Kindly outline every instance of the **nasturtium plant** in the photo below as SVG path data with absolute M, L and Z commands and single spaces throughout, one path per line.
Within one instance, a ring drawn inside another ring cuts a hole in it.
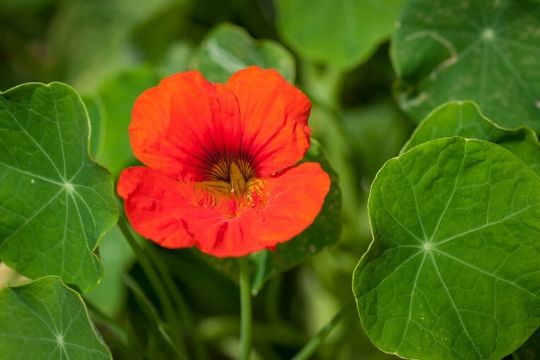
M 459 0 L 450 2 L 442 0 L 411 0 L 406 5 L 400 19 L 400 24 L 392 39 L 391 57 L 398 76 L 397 97 L 402 108 L 419 121 L 435 107 L 449 100 L 475 100 L 490 119 L 502 126 L 511 127 L 526 125 L 539 132 L 540 128 L 540 74 L 538 70 L 540 63 L 540 34 L 538 28 L 540 21 L 540 2 L 531 0 Z
M 304 58 L 314 62 L 325 63 L 341 69 L 349 69 L 363 62 L 375 51 L 376 47 L 390 35 L 404 2 L 403 0 L 357 0 L 353 1 L 345 0 L 320 0 L 316 1 L 304 0 L 291 1 L 285 0 L 274 0 L 277 10 L 277 27 L 284 40 Z
M 483 115 L 478 106 L 473 102 L 468 101 L 464 102 L 453 101 L 443 104 L 428 115 L 418 126 L 407 143 L 403 146 L 402 153 L 422 143 L 438 138 L 456 136 L 485 140 L 505 147 L 526 163 L 530 168 L 540 175 L 540 144 L 536 135 L 530 128 L 523 127 L 515 129 L 506 129 L 499 126 Z
M 270 40 L 255 40 L 242 28 L 226 23 L 217 27 L 211 32 L 208 35 L 195 52 L 191 61 L 194 66 L 200 70 L 207 79 L 216 82 L 224 82 L 235 72 L 251 65 L 255 65 L 265 68 L 273 68 L 279 71 L 289 82 L 293 82 L 295 77 L 295 61 L 291 54 L 280 44 Z
M 8 0 L 0 4 L 0 359 L 150 359 L 193 360 L 226 359 L 368 359 L 469 360 L 534 360 L 540 344 L 540 6 L 539 0 L 156 0 L 96 0 L 92 1 Z
M 112 359 L 110 352 L 90 321 L 86 308 L 79 294 L 67 287 L 57 277 L 45 277 L 22 286 L 0 289 L 0 351 L 2 358 L 15 360 L 38 359 Z
M 370 338 L 380 349 L 407 358 L 432 359 L 499 359 L 519 347 L 540 326 L 540 242 L 540 179 L 524 162 L 502 147 L 485 141 L 452 137 L 433 140 L 417 146 L 385 164 L 373 182 L 368 205 L 373 237 L 373 241 L 355 270 L 353 286 L 361 321 Z
M 44 84 L 30 83 L 13 88 L 0 94 L 0 176 L 2 183 L 0 190 L 0 260 L 31 279 L 46 275 L 59 275 L 65 283 L 74 285 L 84 291 L 95 286 L 102 276 L 101 262 L 95 252 L 99 238 L 116 223 L 117 213 L 112 192 L 113 188 L 112 179 L 107 171 L 92 161 L 88 154 L 89 122 L 85 108 L 78 94 L 69 86 L 59 83 Z

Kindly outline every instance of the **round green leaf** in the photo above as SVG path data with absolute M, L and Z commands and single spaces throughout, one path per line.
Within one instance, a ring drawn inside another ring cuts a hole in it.
M 484 140 L 498 144 L 508 149 L 521 159 L 533 170 L 540 175 L 540 145 L 535 133 L 531 129 L 524 127 L 516 129 L 507 129 L 500 127 L 484 116 L 478 106 L 473 102 L 454 102 L 444 103 L 427 116 L 420 124 L 402 150 L 404 152 L 422 143 L 438 138 L 456 136 Z
M 385 164 L 374 181 L 369 200 L 369 212 L 373 235 L 372 243 L 355 270 L 353 287 L 362 324 L 373 343 L 383 350 L 406 358 L 427 359 L 499 359 L 519 347 L 540 325 L 540 199 L 540 178 L 520 160 L 502 147 L 488 142 L 455 137 L 434 140 L 418 146 Z
M 405 0 L 320 0 L 316 1 L 306 0 L 276 0 L 275 4 L 277 8 L 277 27 L 285 41 L 303 57 L 315 62 L 324 62 L 345 69 L 351 68 L 363 62 L 375 51 L 376 47 L 390 35 L 403 4 Z
M 81 297 L 74 291 L 64 286 L 58 278 L 52 277 L 45 277 L 23 286 L 3 289 L 0 293 L 0 351 L 2 358 L 11 360 L 44 359 L 112 359 L 111 354 L 92 325 Z
M 260 40 L 256 41 L 242 28 L 229 24 L 222 24 L 211 31 L 195 53 L 191 63 L 202 72 L 207 79 L 217 82 L 224 82 L 235 72 L 251 65 L 256 65 L 263 68 L 273 68 L 277 70 L 290 82 L 294 82 L 295 74 L 295 63 L 293 58 L 289 52 L 278 43 L 270 40 Z
M 540 3 L 530 0 L 460 0 L 454 1 L 434 0 L 411 0 L 404 9 L 400 26 L 393 36 L 391 55 L 396 71 L 401 79 L 398 88 L 399 102 L 402 108 L 419 121 L 432 109 L 449 100 L 475 100 L 489 117 L 501 125 L 511 127 L 526 125 L 540 132 L 540 34 Z
M 81 99 L 73 89 L 61 83 L 53 83 L 49 85 L 32 83 L 19 86 L 0 94 L 0 259 L 14 269 L 26 276 L 34 278 L 46 275 L 59 275 L 67 283 L 76 285 L 80 290 L 86 290 L 96 285 L 101 277 L 102 271 L 100 261 L 94 253 L 99 238 L 116 223 L 117 213 L 113 193 L 113 183 L 109 174 L 88 157 L 89 120 Z

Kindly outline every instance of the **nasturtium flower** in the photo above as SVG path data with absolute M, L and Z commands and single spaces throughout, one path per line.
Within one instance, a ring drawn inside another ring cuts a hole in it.
M 171 248 L 198 247 L 201 251 L 218 257 L 243 256 L 288 241 L 311 225 L 319 212 L 330 187 L 330 179 L 319 163 L 311 162 L 298 163 L 304 156 L 310 145 L 310 129 L 307 123 L 311 107 L 310 101 L 302 92 L 287 82 L 277 71 L 250 67 L 234 73 L 225 84 L 208 82 L 198 71 L 178 73 L 163 79 L 158 85 L 143 92 L 136 100 L 129 129 L 131 145 L 135 155 L 147 167 L 139 166 L 127 168 L 121 173 L 118 184 L 118 193 L 124 199 L 126 213 L 134 229 L 144 236 L 164 247 Z

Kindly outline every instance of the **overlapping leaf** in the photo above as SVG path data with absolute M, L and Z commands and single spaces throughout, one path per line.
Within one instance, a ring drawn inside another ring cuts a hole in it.
M 489 141 L 500 145 L 508 149 L 521 159 L 533 170 L 540 175 L 540 144 L 534 132 L 530 128 L 506 129 L 498 126 L 483 115 L 477 105 L 473 102 L 449 102 L 441 106 L 428 115 L 420 124 L 402 150 L 404 152 L 420 144 L 433 139 L 452 136 L 459 136 Z
M 276 0 L 277 12 L 277 27 L 286 42 L 303 57 L 312 61 L 326 63 L 344 69 L 352 68 L 367 59 L 381 42 L 390 35 L 403 4 L 404 0 L 320 0 L 316 1 L 306 0 Z
M 401 107 L 419 121 L 432 109 L 449 100 L 475 100 L 493 121 L 505 127 L 528 126 L 539 133 L 540 127 L 540 34 L 537 27 L 540 22 L 540 2 L 531 0 L 460 0 L 451 2 L 442 0 L 411 0 L 406 6 L 401 18 L 401 23 L 393 38 L 391 54 L 395 69 L 400 77 L 398 96 Z
M 261 40 L 255 41 L 246 31 L 239 27 L 228 24 L 222 24 L 209 33 L 194 55 L 192 62 L 194 66 L 200 70 L 207 79 L 216 82 L 225 82 L 233 73 L 250 65 L 256 65 L 263 68 L 273 68 L 277 70 L 290 82 L 294 82 L 295 74 L 295 65 L 294 60 L 290 53 L 283 47 L 279 44 L 270 40 Z
M 2 358 L 13 360 L 42 359 L 112 359 L 111 354 L 90 322 L 85 306 L 80 297 L 76 292 L 64 286 L 58 278 L 52 277 L 46 277 L 23 286 L 3 289 L 0 293 L 0 353 Z
M 378 174 L 372 186 L 369 202 L 370 218 L 374 239 L 354 273 L 353 286 L 362 323 L 371 340 L 381 349 L 406 358 L 427 359 L 499 359 L 516 349 L 533 333 L 540 323 L 540 178 L 520 160 L 504 148 L 488 142 L 455 137 L 433 140 L 416 147 L 387 163 Z
M 102 270 L 98 257 L 94 253 L 98 240 L 116 221 L 117 213 L 114 201 L 112 179 L 106 171 L 93 162 L 88 155 L 88 116 L 80 98 L 69 86 L 59 83 L 46 84 L 23 84 L 0 95 L 0 260 L 24 275 L 34 278 L 46 275 L 59 275 L 66 283 L 75 285 L 83 291 L 96 285 L 101 276 Z

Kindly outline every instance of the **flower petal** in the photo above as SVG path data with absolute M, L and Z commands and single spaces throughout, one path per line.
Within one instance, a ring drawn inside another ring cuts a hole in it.
M 290 84 L 275 70 L 266 70 L 253 66 L 237 72 L 230 77 L 225 86 L 234 92 L 239 104 L 242 130 L 241 148 L 251 159 L 259 176 L 269 176 L 295 164 L 302 159 L 309 146 L 310 130 L 307 123 L 311 107 L 309 99 L 299 90 Z
M 237 101 L 233 93 L 220 84 L 213 84 L 205 80 L 197 70 L 172 75 L 162 80 L 158 86 L 148 89 L 139 96 L 134 105 L 131 124 L 129 129 L 132 149 L 137 158 L 149 167 L 166 173 L 180 179 L 202 180 L 218 155 L 235 150 L 239 145 L 239 113 Z
M 218 257 L 237 256 L 243 256 L 253 252 L 265 249 L 287 241 L 299 234 L 312 224 L 322 207 L 330 186 L 330 179 L 327 173 L 322 170 L 320 164 L 307 162 L 287 170 L 280 175 L 265 180 L 266 204 L 261 207 L 254 207 L 247 209 L 231 220 L 223 218 L 215 223 L 216 218 L 200 222 L 197 237 L 198 246 L 204 252 Z
M 190 188 L 184 183 L 176 181 L 154 170 L 144 167 L 132 167 L 122 171 L 117 185 L 118 193 L 125 201 L 125 209 L 128 219 L 135 230 L 143 236 L 152 240 L 162 246 L 169 248 L 176 248 L 194 246 L 193 236 L 188 229 L 186 221 L 182 215 L 190 210 L 193 195 Z

